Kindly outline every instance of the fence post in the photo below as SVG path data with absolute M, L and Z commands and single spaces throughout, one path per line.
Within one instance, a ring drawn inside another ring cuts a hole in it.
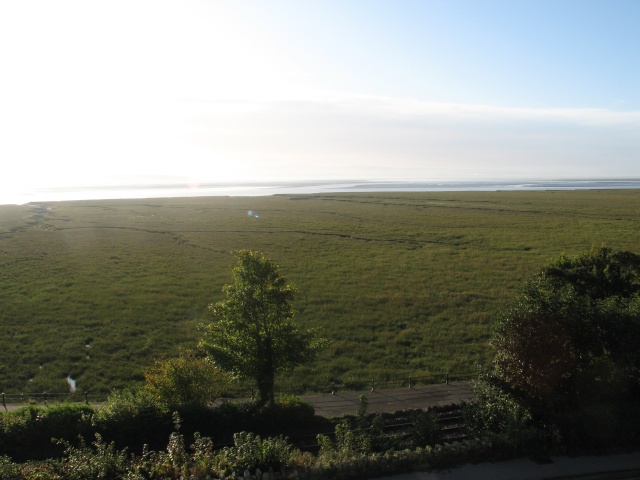
M 334 395 L 336 394 L 335 383 L 336 382 L 332 382 L 331 390 L 331 394 Z
M 85 397 L 85 404 L 88 405 L 89 405 L 88 398 L 88 392 L 86 389 L 84 393 Z
M 373 378 L 371 381 L 371 391 L 373 392 L 375 389 L 375 381 Z
M 2 404 L 5 410 L 6 412 L 7 410 L 7 408 L 5 400 L 5 394 L 6 393 L 2 392 Z
M 445 382 L 448 386 L 449 382 L 449 373 L 446 373 L 445 376 Z
M 413 377 L 409 376 L 409 389 L 412 389 L 412 378 Z

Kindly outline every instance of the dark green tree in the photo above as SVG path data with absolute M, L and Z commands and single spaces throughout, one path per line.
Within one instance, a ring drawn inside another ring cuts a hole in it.
M 574 442 L 597 438 L 604 440 L 625 426 L 623 411 L 640 401 L 640 256 L 629 252 L 614 252 L 604 246 L 573 258 L 563 256 L 538 272 L 525 286 L 520 296 L 497 317 L 492 344 L 495 350 L 494 370 L 489 378 L 493 384 L 531 410 L 534 418 L 561 431 Z
M 294 309 L 292 303 L 296 289 L 280 274 L 277 266 L 258 252 L 242 250 L 235 253 L 238 263 L 233 270 L 233 282 L 224 286 L 225 299 L 208 307 L 216 319 L 204 327 L 204 334 L 200 346 L 214 363 L 224 370 L 255 381 L 259 393 L 258 404 L 274 404 L 274 385 L 276 373 L 287 370 L 310 361 L 325 344 L 325 340 L 318 338 L 314 329 L 301 330 L 293 321 Z

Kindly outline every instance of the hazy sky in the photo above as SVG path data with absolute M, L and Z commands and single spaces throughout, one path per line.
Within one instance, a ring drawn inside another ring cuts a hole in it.
M 467 0 L 260 0 L 108 0 L 0 0 L 0 188 L 17 191 L 28 186 L 136 181 L 153 174 L 151 181 L 179 177 L 188 181 L 244 181 L 294 179 L 370 179 L 401 180 L 550 178 L 580 177 L 640 178 L 640 0 Z

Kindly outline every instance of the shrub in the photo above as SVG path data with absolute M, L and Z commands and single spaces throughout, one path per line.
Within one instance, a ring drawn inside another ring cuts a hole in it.
M 128 473 L 127 480 L 160 479 L 168 479 L 172 478 L 174 471 L 167 453 L 166 452 L 150 450 L 147 445 L 145 445 L 140 456 L 133 459 Z
M 274 436 L 280 434 L 291 434 L 305 429 L 316 428 L 326 428 L 331 423 L 326 418 L 315 416 L 313 406 L 295 397 L 284 397 L 272 406 L 266 405 L 261 407 L 254 403 L 245 403 L 225 402 L 215 408 L 184 406 L 176 409 L 183 419 L 183 425 L 182 432 L 187 436 L 196 431 L 207 436 L 212 436 L 219 440 L 224 437 L 231 441 L 232 434 L 241 431 L 249 431 L 264 436 Z
M 514 398 L 502 390 L 491 385 L 484 380 L 476 384 L 475 388 L 476 402 L 464 405 L 463 410 L 466 425 L 474 435 L 481 435 L 487 433 L 503 433 L 513 437 L 517 432 L 527 429 L 532 419 L 531 414 L 528 409 L 516 402 Z
M 91 406 L 63 403 L 47 407 L 29 406 L 10 412 L 4 412 L 0 414 L 0 450 L 18 461 L 24 461 L 30 459 L 41 459 L 58 456 L 62 453 L 62 449 L 50 441 L 53 437 L 73 442 L 79 437 L 86 437 L 90 435 L 91 427 L 91 419 L 95 411 Z
M 278 433 L 294 431 L 314 424 L 316 419 L 314 406 L 294 396 L 281 396 L 275 404 L 269 406 L 268 404 L 256 409 L 253 416 L 253 426 L 250 430 L 267 435 L 267 434 L 274 435 Z
M 218 456 L 218 472 L 225 475 L 234 474 L 240 474 L 246 470 L 252 471 L 256 469 L 267 470 L 271 468 L 276 471 L 291 464 L 295 449 L 282 437 L 262 439 L 253 433 L 241 432 L 234 435 L 234 446 L 222 449 Z
M 442 431 L 435 415 L 431 412 L 414 411 L 411 415 L 411 421 L 412 425 L 410 434 L 413 447 L 419 447 L 432 446 L 439 442 L 442 438 Z
M 4 480 L 22 480 L 22 476 L 19 468 L 16 464 L 12 462 L 11 458 L 5 455 L 0 455 L 0 477 Z
M 206 358 L 196 356 L 192 350 L 182 352 L 178 357 L 157 360 L 152 368 L 145 372 L 146 383 L 145 388 L 158 402 L 166 404 L 171 408 L 182 406 L 207 406 L 222 395 L 230 387 L 231 379 L 229 374 L 224 372 Z
M 96 430 L 106 441 L 113 442 L 120 448 L 128 447 L 134 451 L 141 451 L 144 444 L 148 444 L 153 448 L 159 450 L 165 446 L 166 439 L 172 430 L 172 421 L 169 409 L 154 396 L 142 389 L 114 392 L 109 396 L 106 403 L 102 408 L 98 409 L 93 417 L 93 424 Z
M 355 427 L 346 421 L 344 421 L 337 424 L 335 428 L 336 448 L 336 453 L 343 457 L 350 457 L 371 452 L 371 438 L 365 431 L 360 428 Z
M 65 446 L 65 458 L 61 465 L 62 474 L 62 478 L 70 480 L 84 480 L 88 479 L 97 480 L 108 480 L 120 478 L 126 474 L 130 463 L 127 457 L 126 450 L 118 451 L 113 442 L 108 444 L 104 442 L 99 434 L 96 434 L 93 448 L 81 441 L 79 446 L 74 446 L 65 441 L 59 442 Z

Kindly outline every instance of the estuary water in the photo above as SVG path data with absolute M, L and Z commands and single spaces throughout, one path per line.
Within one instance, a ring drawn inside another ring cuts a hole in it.
M 538 180 L 508 181 L 424 181 L 420 182 L 404 181 L 328 181 L 243 183 L 175 184 L 116 185 L 46 188 L 36 188 L 18 193 L 0 192 L 0 204 L 23 204 L 33 202 L 53 201 L 154 198 L 219 196 L 264 196 L 282 194 L 304 194 L 362 192 L 492 191 L 547 190 L 620 189 L 640 189 L 640 179 L 595 179 L 591 180 Z

